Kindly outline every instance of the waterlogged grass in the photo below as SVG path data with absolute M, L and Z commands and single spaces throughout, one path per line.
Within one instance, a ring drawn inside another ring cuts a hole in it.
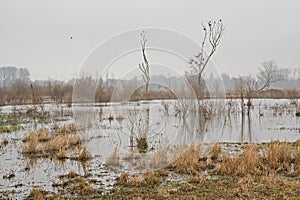
M 288 130 L 289 131 L 298 131 L 300 134 L 300 128 L 296 127 L 290 128 L 284 127 L 280 127 L 279 130 L 282 131 Z
M 228 152 L 220 151 L 217 144 L 206 159 L 199 158 L 199 146 L 192 146 L 175 161 L 167 171 L 168 176 L 161 176 L 158 172 L 151 175 L 152 182 L 146 181 L 149 174 L 145 174 L 139 177 L 130 176 L 126 174 L 122 174 L 114 188 L 103 198 L 120 199 L 132 199 L 136 198 L 145 199 L 241 199 L 274 199 L 299 198 L 300 194 L 300 159 L 300 150 L 299 141 L 292 143 L 281 143 L 276 141 L 265 145 L 250 145 L 242 146 L 242 152 L 233 156 L 229 155 Z M 175 171 L 177 175 L 171 175 Z M 176 179 L 179 175 L 180 179 Z
M 8 114 L 0 114 L 0 119 L 1 121 L 9 119 L 10 115 Z
M 11 125 L 5 126 L 7 125 L 3 125 L 1 126 L 0 127 L 0 133 L 9 133 L 19 131 L 24 129 L 24 127 L 20 125 Z
M 60 160 L 67 159 L 72 159 L 81 161 L 85 161 L 91 159 L 91 156 L 86 147 L 82 145 L 82 139 L 76 131 L 75 125 L 71 124 L 68 126 L 57 127 L 56 132 L 51 132 L 47 129 L 43 128 L 36 131 L 32 131 L 27 134 L 23 139 L 23 146 L 22 153 L 26 156 L 32 159 L 42 157 L 54 157 Z
M 195 176 L 190 176 L 183 182 L 174 181 L 172 182 L 164 180 L 164 178 L 159 178 L 158 182 L 154 184 L 149 184 L 148 186 L 140 185 L 141 186 L 133 185 L 124 185 L 116 187 L 112 190 L 110 194 L 105 195 L 102 199 L 267 199 L 276 199 L 297 198 L 300 194 L 299 188 L 300 184 L 299 180 L 288 180 L 271 175 L 259 176 L 255 176 L 249 175 L 241 177 L 239 176 L 218 176 L 211 178 L 206 177 L 202 175 L 193 175 Z
M 64 119 L 54 119 L 56 120 L 51 119 L 48 112 L 37 111 L 37 110 L 30 108 L 26 109 L 28 110 L 19 110 L 13 109 L 11 113 L 4 113 L 0 114 L 0 133 L 9 133 L 18 131 L 24 129 L 24 126 L 29 123 L 44 124 L 48 124 L 53 122 L 54 121 L 59 121 Z
M 45 192 L 41 189 L 33 188 L 29 197 L 38 196 L 49 199 L 66 198 L 93 199 L 298 199 L 300 195 L 300 140 L 292 143 L 274 141 L 270 143 L 259 145 L 247 144 L 249 145 L 240 145 L 240 151 L 230 155 L 227 150 L 223 150 L 222 145 L 216 144 L 206 158 L 200 157 L 201 145 L 192 145 L 184 152 L 180 156 L 176 161 L 164 169 L 154 172 L 147 172 L 143 174 L 130 175 L 126 173 L 121 173 L 111 190 L 105 192 L 104 188 L 94 188 L 93 184 L 94 180 L 88 174 L 82 176 L 72 171 L 59 177 L 60 182 L 53 185 L 56 189 L 56 193 Z
M 21 121 L 20 118 L 20 117 L 15 114 L 0 114 L 0 133 L 9 133 L 19 131 L 24 129 L 24 127 L 18 124 L 20 123 L 17 122 Z
M 4 114 L 0 114 L 0 126 L 14 126 L 19 124 L 28 123 L 30 121 L 30 117 L 25 114 L 20 112 L 21 113 L 14 113 Z

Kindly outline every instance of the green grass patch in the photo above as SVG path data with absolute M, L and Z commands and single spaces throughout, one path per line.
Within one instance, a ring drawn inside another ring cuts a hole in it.
M 24 127 L 19 125 L 14 125 L 8 126 L 2 125 L 4 126 L 0 126 L 0 133 L 9 133 L 19 131 L 24 129 Z

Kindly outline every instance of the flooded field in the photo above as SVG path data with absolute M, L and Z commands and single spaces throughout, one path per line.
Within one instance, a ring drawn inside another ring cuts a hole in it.
M 225 149 L 231 151 L 233 147 L 227 144 L 237 144 L 237 148 L 244 143 L 263 143 L 276 140 L 294 142 L 300 139 L 300 117 L 296 117 L 296 105 L 294 101 L 283 99 L 254 99 L 250 115 L 242 115 L 240 100 L 203 100 L 200 105 L 201 115 L 194 111 L 196 103 L 171 100 L 159 101 L 161 100 L 132 102 L 119 104 L 117 103 L 89 105 L 73 105 L 73 108 L 65 105 L 50 104 L 38 106 L 29 105 L 1 107 L 0 161 L 0 195 L 4 198 L 26 198 L 35 185 L 51 193 L 60 193 L 66 183 L 64 176 L 72 172 L 83 179 L 92 180 L 93 188 L 97 189 L 100 195 L 111 189 L 122 172 L 137 173 L 153 170 L 160 169 L 175 161 L 183 150 L 190 145 L 199 143 L 203 143 L 202 157 L 218 142 Z M 49 149 L 53 141 L 74 138 L 79 137 L 78 142 L 68 143 L 68 147 L 53 149 L 54 154 Z M 28 133 L 32 131 L 43 134 L 44 138 L 39 137 L 33 152 L 28 150 L 31 140 Z M 84 151 L 85 147 L 91 157 L 86 159 L 80 157 Z M 80 195 L 75 192 L 73 196 Z M 64 190 L 68 190 L 67 186 Z

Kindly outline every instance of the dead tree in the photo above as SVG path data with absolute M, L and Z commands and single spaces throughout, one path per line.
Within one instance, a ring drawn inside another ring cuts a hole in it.
M 241 103 L 242 115 L 244 111 L 244 98 L 245 94 L 244 96 L 245 91 L 244 86 L 245 88 L 245 81 L 244 77 L 239 76 L 236 80 L 235 78 L 235 84 L 236 90 L 238 93 L 241 99 Z
M 272 60 L 270 61 L 266 61 L 262 63 L 262 68 L 259 69 L 259 72 L 256 79 L 248 76 L 245 81 L 246 85 L 246 96 L 248 100 L 247 104 L 251 104 L 251 99 L 261 92 L 268 88 L 271 84 L 276 82 L 280 80 L 280 76 L 277 64 L 273 61 Z
M 257 95 L 259 93 L 270 86 L 270 84 L 274 83 L 280 80 L 280 76 L 278 68 L 278 65 L 272 60 L 268 61 L 266 61 L 262 63 L 262 68 L 259 69 L 258 80 L 263 84 L 256 92 Z
M 242 100 L 242 104 L 243 102 L 244 97 L 247 99 L 248 115 L 250 114 L 250 108 L 252 105 L 252 99 L 261 92 L 268 88 L 271 84 L 280 80 L 280 76 L 278 68 L 274 61 L 266 61 L 262 63 L 262 68 L 259 69 L 259 72 L 256 80 L 254 77 L 250 76 L 239 77 L 238 81 L 236 82 L 236 86 L 241 96 L 240 97 Z
M 150 82 L 151 75 L 150 77 L 150 68 L 148 60 L 146 54 L 146 42 L 147 44 L 146 32 L 144 31 L 143 30 L 140 34 L 141 38 L 140 40 L 142 51 L 143 58 L 143 62 L 139 64 L 139 69 L 141 70 L 142 74 L 143 80 L 145 83 L 145 88 L 146 94 L 147 96 Z
M 225 28 L 223 24 L 223 21 L 221 19 L 217 21 L 208 21 L 207 24 L 202 24 L 204 35 L 199 53 L 192 58 L 189 59 L 188 63 L 190 66 L 192 70 L 192 74 L 196 75 L 197 79 L 198 85 L 201 85 L 202 78 L 203 72 L 207 65 L 209 61 L 215 52 L 221 40 L 221 38 L 225 31 Z M 206 46 L 209 45 L 210 49 L 208 53 L 209 54 L 205 54 L 205 46 Z

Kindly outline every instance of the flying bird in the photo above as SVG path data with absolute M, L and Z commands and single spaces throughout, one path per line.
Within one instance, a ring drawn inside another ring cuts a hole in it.
M 72 35 L 71 37 L 70 35 L 70 39 L 73 39 Z

